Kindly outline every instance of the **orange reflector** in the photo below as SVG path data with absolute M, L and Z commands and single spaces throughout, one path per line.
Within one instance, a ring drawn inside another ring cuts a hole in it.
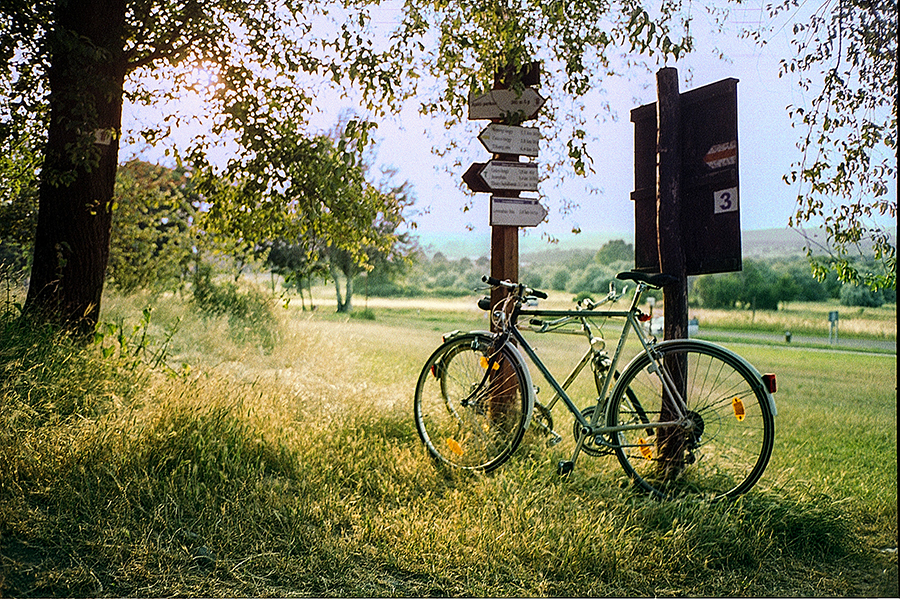
M 489 361 L 487 357 L 483 356 L 481 356 L 480 361 L 481 366 L 483 369 L 487 369 L 489 364 Z M 498 370 L 499 368 L 499 362 L 495 362 L 493 365 L 492 369 L 494 370 Z
M 734 397 L 732 401 L 732 406 L 736 417 L 738 421 L 743 421 L 745 414 L 744 404 L 740 398 Z
M 461 456 L 464 453 L 462 448 L 458 442 L 451 438 L 447 438 L 446 442 L 451 451 Z
M 647 443 L 644 438 L 639 438 L 638 441 L 639 449 L 642 455 L 645 459 L 650 460 L 652 456 L 652 443 Z
M 777 391 L 777 387 L 776 374 L 772 373 L 767 373 L 762 376 L 762 379 L 765 386 L 769 393 L 774 393 Z

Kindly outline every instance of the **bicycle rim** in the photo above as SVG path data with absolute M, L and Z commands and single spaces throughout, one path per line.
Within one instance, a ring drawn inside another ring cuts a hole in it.
M 482 335 L 466 335 L 449 341 L 436 350 L 424 367 L 418 381 L 414 404 L 415 421 L 419 435 L 431 455 L 441 463 L 457 468 L 485 471 L 493 470 L 507 460 L 522 440 L 528 421 L 528 383 L 520 362 L 507 346 L 493 353 L 490 338 Z
M 723 348 L 693 341 L 677 341 L 660 344 L 654 351 L 684 395 L 690 425 L 686 428 L 656 428 L 651 424 L 673 418 L 663 402 L 664 394 L 660 378 L 647 354 L 639 356 L 627 368 L 613 394 L 606 424 L 613 426 L 647 423 L 648 427 L 618 432 L 611 436 L 619 460 L 623 468 L 639 487 L 658 497 L 670 498 L 688 494 L 713 499 L 736 497 L 750 489 L 762 475 L 771 454 L 774 436 L 774 420 L 767 395 L 758 376 L 738 358 Z

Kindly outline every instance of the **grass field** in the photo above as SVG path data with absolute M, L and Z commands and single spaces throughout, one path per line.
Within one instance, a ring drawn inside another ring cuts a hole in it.
M 139 325 L 145 298 L 107 300 L 105 319 L 122 323 L 96 347 L 81 351 L 56 338 L 38 338 L 7 324 L 0 353 L 0 595 L 23 596 L 387 596 L 457 595 L 476 596 L 897 596 L 897 529 L 896 356 L 749 345 L 730 346 L 763 370 L 778 373 L 776 445 L 768 470 L 754 490 L 736 502 L 712 505 L 694 501 L 656 502 L 636 495 L 613 458 L 582 459 L 569 480 L 557 478 L 554 464 L 571 450 L 571 439 L 551 450 L 538 443 L 523 445 L 511 461 L 490 476 L 449 475 L 436 469 L 422 450 L 411 417 L 412 394 L 419 369 L 446 330 L 488 327 L 482 316 L 465 303 L 368 303 L 374 321 L 335 315 L 331 303 L 310 314 L 292 306 L 278 313 L 278 342 L 272 349 L 257 347 L 224 319 L 202 320 L 175 297 L 156 303 L 149 325 Z M 545 336 L 535 342 L 552 369 L 561 370 L 583 351 L 570 338 Z M 556 409 L 556 429 L 570 438 L 571 422 Z M 146 369 L 155 358 L 169 368 Z

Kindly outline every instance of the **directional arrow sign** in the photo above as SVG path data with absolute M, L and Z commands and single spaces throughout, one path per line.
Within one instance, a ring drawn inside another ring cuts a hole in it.
M 486 193 L 491 191 L 491 190 L 480 176 L 480 172 L 486 165 L 486 163 L 473 163 L 467 170 L 462 178 L 471 191 L 477 193 L 482 192 Z
M 490 226 L 507 226 L 534 227 L 541 223 L 549 212 L 537 200 L 524 198 L 510 198 L 491 196 Z
M 478 174 L 492 190 L 538 191 L 538 167 L 537 163 L 519 162 L 511 162 L 495 160 L 490 160 Z
M 506 114 L 523 112 L 526 120 L 535 118 L 545 101 L 534 88 L 525 88 L 521 94 L 513 90 L 495 90 L 479 96 L 469 95 L 469 120 L 488 119 L 502 119 Z
M 472 192 L 491 192 L 499 190 L 516 191 L 538 191 L 538 167 L 536 163 L 491 160 L 487 163 L 473 163 L 463 176 L 463 180 Z
M 479 134 L 478 138 L 488 151 L 497 154 L 511 154 L 535 157 L 539 156 L 539 149 L 540 131 L 536 128 L 529 128 L 492 123 Z

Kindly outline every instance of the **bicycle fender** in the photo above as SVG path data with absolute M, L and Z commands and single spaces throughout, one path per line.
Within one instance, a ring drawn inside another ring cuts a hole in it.
M 526 363 L 522 355 L 514 344 L 508 343 L 506 345 L 518 362 L 525 378 L 525 382 L 528 396 L 526 417 L 524 421 L 524 430 L 527 430 L 530 425 L 534 409 L 534 405 L 536 400 L 532 379 Z
M 508 342 L 507 345 L 513 355 L 513 359 L 517 360 L 520 368 L 524 376 L 528 394 L 527 403 L 527 411 L 524 425 L 525 431 L 530 425 L 536 400 L 533 382 L 528 368 L 523 356 L 516 346 Z M 454 330 L 444 335 L 445 342 L 458 337 L 470 336 L 473 338 L 484 338 L 484 340 L 489 342 L 493 341 L 494 336 L 493 332 L 481 330 L 467 331 Z

